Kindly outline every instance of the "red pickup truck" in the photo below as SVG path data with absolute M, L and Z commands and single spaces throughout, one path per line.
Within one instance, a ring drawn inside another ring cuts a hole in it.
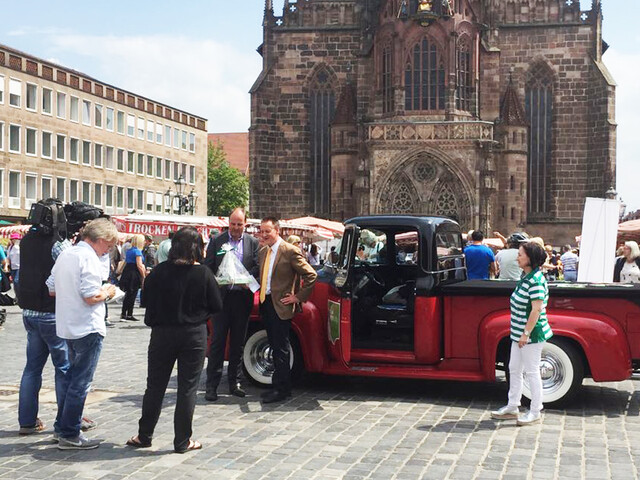
M 444 217 L 370 216 L 347 220 L 337 264 L 323 266 L 310 300 L 303 305 L 303 312 L 293 319 L 292 338 L 292 367 L 294 371 L 320 372 L 326 374 L 469 381 L 496 381 L 496 370 L 505 370 L 508 363 L 510 314 L 508 301 L 516 282 L 493 280 L 467 280 L 460 228 L 455 221 Z M 626 380 L 640 363 L 640 286 L 551 283 L 548 316 L 554 335 L 544 347 L 541 366 L 545 405 L 560 406 L 575 396 L 586 376 L 598 382 Z M 272 368 L 270 348 L 255 303 L 244 353 L 245 374 L 257 384 L 270 384 Z M 525 397 L 530 392 L 525 383 Z

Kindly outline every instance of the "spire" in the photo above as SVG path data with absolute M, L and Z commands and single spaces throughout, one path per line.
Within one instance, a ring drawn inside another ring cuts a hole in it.
M 356 94 L 354 85 L 351 81 L 347 80 L 342 89 L 333 120 L 331 125 L 350 125 L 356 123 Z
M 265 26 L 269 24 L 274 17 L 273 4 L 273 0 L 265 0 L 265 4 L 263 22 L 263 26 Z
M 525 126 L 527 125 L 525 113 L 516 88 L 513 82 L 512 74 L 512 70 L 509 75 L 509 82 L 501 101 L 500 110 L 500 121 L 501 125 L 510 126 Z

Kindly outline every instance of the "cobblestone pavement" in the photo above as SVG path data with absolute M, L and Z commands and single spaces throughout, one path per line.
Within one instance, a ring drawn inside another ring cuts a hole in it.
M 566 411 L 547 411 L 540 425 L 517 428 L 513 422 L 496 423 L 489 419 L 489 410 L 501 406 L 506 398 L 506 383 L 489 384 L 313 377 L 295 390 L 293 398 L 283 404 L 262 406 L 258 401 L 261 389 L 250 386 L 246 400 L 224 395 L 214 404 L 206 403 L 200 391 L 194 421 L 194 437 L 205 445 L 202 451 L 181 455 L 172 453 L 172 407 L 175 400 L 175 376 L 170 385 L 152 450 L 131 450 L 123 444 L 136 430 L 146 376 L 146 349 L 150 330 L 138 323 L 119 323 L 108 331 L 86 414 L 100 423 L 90 436 L 104 439 L 98 450 L 61 452 L 49 441 L 54 414 L 52 364 L 46 366 L 40 416 L 48 426 L 46 434 L 24 437 L 17 436 L 17 388 L 24 363 L 25 336 L 18 307 L 10 307 L 7 322 L 0 334 L 0 478 L 19 479 L 181 479 L 192 478 L 241 479 L 482 479 L 637 478 L 640 465 L 640 401 L 635 381 L 594 385 L 588 381 L 579 399 Z

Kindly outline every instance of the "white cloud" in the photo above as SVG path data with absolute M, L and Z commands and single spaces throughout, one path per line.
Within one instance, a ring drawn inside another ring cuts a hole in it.
M 637 87 L 637 80 L 640 76 L 640 53 L 622 53 L 611 47 L 604 56 L 604 61 L 617 83 L 616 96 L 617 148 L 617 190 L 628 206 L 627 211 L 634 211 L 640 208 L 640 188 L 638 188 L 637 176 L 640 169 L 640 135 L 638 135 L 638 126 L 640 126 L 640 91 Z
M 86 74 L 148 98 L 208 119 L 208 131 L 213 132 L 246 131 L 250 125 L 250 98 L 248 91 L 260 72 L 261 60 L 257 53 L 237 51 L 233 46 L 209 40 L 197 40 L 181 36 L 159 35 L 122 37 L 118 36 L 51 35 L 50 44 L 57 56 L 67 58 L 80 57 L 78 63 L 92 62 L 97 70 L 91 71 L 65 64 L 68 68 L 76 68 Z

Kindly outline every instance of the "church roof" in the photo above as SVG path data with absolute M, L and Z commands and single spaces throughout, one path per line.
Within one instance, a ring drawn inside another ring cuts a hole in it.
M 348 81 L 343 86 L 332 123 L 334 125 L 348 125 L 356 123 L 356 95 L 355 88 L 352 82 Z
M 501 101 L 500 110 L 500 122 L 502 125 L 517 126 L 527 126 L 526 116 L 512 77 L 510 76 L 508 85 Z

